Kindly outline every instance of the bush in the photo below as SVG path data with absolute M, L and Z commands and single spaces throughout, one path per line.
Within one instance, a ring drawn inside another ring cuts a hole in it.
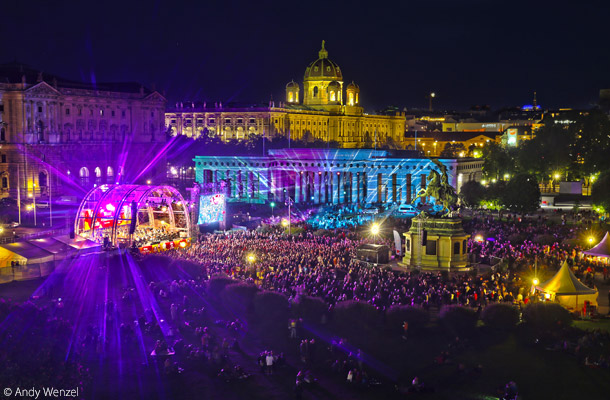
M 380 322 L 380 315 L 377 309 L 369 303 L 361 301 L 348 300 L 337 304 L 334 311 L 334 324 L 340 329 L 349 329 L 350 331 L 357 330 L 368 327 L 376 327 Z
M 451 305 L 447 306 L 443 306 L 439 316 L 441 323 L 446 330 L 453 335 L 464 336 L 470 335 L 475 331 L 476 325 L 478 319 L 475 310 L 470 308 L 456 305 Z
M 253 301 L 254 297 L 259 290 L 258 286 L 248 283 L 243 282 L 239 283 L 233 283 L 225 286 L 224 290 L 220 293 L 220 297 L 225 308 L 226 309 L 232 312 L 240 318 L 244 318 L 252 312 L 253 308 Z
M 386 312 L 386 327 L 392 332 L 401 333 L 403 330 L 403 323 L 407 321 L 409 331 L 421 331 L 424 326 L 429 322 L 430 317 L 428 311 L 420 307 L 400 305 L 392 305 Z
M 229 285 L 238 282 L 226 275 L 213 275 L 207 283 L 207 294 L 211 301 L 219 301 L 221 292 L 223 291 L 225 287 Z
M 523 313 L 523 317 L 527 324 L 539 330 L 548 331 L 569 326 L 572 324 L 572 318 L 568 310 L 557 303 L 541 302 L 528 304 L 525 308 Z
M 519 321 L 519 312 L 518 308 L 511 304 L 505 303 L 492 303 L 483 310 L 481 318 L 486 325 L 493 329 L 504 331 L 508 331 L 513 329 Z
M 287 297 L 280 293 L 268 291 L 260 291 L 254 297 L 254 310 L 257 320 L 266 323 L 275 323 L 283 325 L 284 329 L 287 326 L 289 313 L 289 303 Z
M 299 295 L 296 300 L 293 304 L 293 309 L 297 317 L 301 318 L 306 321 L 310 323 L 316 324 L 320 323 L 323 314 L 327 312 L 328 307 L 324 300 L 318 297 L 305 296 Z

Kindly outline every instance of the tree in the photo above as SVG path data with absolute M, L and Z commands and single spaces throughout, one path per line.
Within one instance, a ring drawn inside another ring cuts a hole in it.
M 485 195 L 485 187 L 478 182 L 473 180 L 466 183 L 462 185 L 459 195 L 460 200 L 464 205 L 468 207 L 473 208 L 479 207 L 481 202 Z
M 499 179 L 505 174 L 513 174 L 515 166 L 513 154 L 496 142 L 488 142 L 483 148 L 482 152 L 483 164 L 482 169 L 485 177 Z
M 503 196 L 506 186 L 506 181 L 497 181 L 497 182 L 489 184 L 485 191 L 481 204 L 485 206 L 487 209 L 500 211 L 504 209 Z
M 466 150 L 464 145 L 462 144 L 464 143 L 447 143 L 441 152 L 440 155 L 441 158 L 456 158 L 460 157 L 460 153 L 466 154 Z
M 501 196 L 502 202 L 509 211 L 522 214 L 533 212 L 539 209 L 540 205 L 540 191 L 538 183 L 533 175 L 519 174 L 510 179 Z
M 610 212 L 610 172 L 608 171 L 600 175 L 595 182 L 592 187 L 591 200 L 594 210 L 601 214 L 606 214 Z

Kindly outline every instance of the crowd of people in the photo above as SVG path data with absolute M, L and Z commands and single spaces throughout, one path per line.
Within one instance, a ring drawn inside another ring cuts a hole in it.
M 179 231 L 169 229 L 169 226 L 163 225 L 157 228 L 153 227 L 144 226 L 140 226 L 135 230 L 133 238 L 133 242 L 136 247 L 140 247 L 153 244 L 159 243 L 165 241 L 169 241 L 174 240 L 179 238 Z

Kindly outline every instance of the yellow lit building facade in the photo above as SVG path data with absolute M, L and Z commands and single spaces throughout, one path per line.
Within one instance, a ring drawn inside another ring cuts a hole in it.
M 373 145 L 376 139 L 378 145 L 392 143 L 404 148 L 405 116 L 403 112 L 392 115 L 375 115 L 365 114 L 360 104 L 360 87 L 353 82 L 344 87 L 343 73 L 339 66 L 328 58 L 328 54 L 323 40 L 317 59 L 306 68 L 302 87 L 294 81 L 287 84 L 285 101 L 278 104 L 271 102 L 268 107 L 223 107 L 221 103 L 216 103 L 211 108 L 205 103 L 200 107 L 187 107 L 181 106 L 166 112 L 165 117 L 166 125 L 173 135 L 183 135 L 196 138 L 206 131 L 211 135 L 215 135 L 226 141 L 234 139 L 241 140 L 246 139 L 251 135 L 263 135 L 268 138 L 284 136 L 297 140 L 312 140 L 335 141 L 345 148 L 359 148 Z

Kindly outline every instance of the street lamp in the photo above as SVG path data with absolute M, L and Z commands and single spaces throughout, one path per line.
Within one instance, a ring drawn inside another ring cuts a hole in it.
M 536 278 L 533 279 L 533 283 L 536 287 L 539 283 L 539 280 Z
M 380 231 L 380 227 L 378 223 L 373 223 L 371 227 L 371 233 L 375 236 L 377 236 L 378 235 Z
M 433 92 L 432 92 L 428 94 L 429 102 L 429 111 L 432 111 L 432 99 L 437 95 Z
M 251 264 L 252 264 L 256 261 L 256 257 L 253 253 L 249 253 L 247 256 L 247 261 Z
M 271 201 L 270 206 L 272 210 L 272 218 L 274 215 L 274 208 L 276 204 L 275 202 L 272 202 Z

